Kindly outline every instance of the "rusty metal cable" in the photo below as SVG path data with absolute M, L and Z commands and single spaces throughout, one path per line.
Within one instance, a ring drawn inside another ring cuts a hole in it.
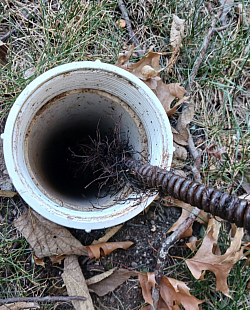
M 169 195 L 184 202 L 210 213 L 214 216 L 218 216 L 223 219 L 235 224 L 239 227 L 243 227 L 250 232 L 250 204 L 248 200 L 237 198 L 239 197 L 230 194 L 192 181 L 188 179 L 174 174 L 164 169 L 149 164 L 145 164 L 131 158 L 125 158 L 125 164 L 136 179 L 149 188 L 156 189 L 165 195 Z

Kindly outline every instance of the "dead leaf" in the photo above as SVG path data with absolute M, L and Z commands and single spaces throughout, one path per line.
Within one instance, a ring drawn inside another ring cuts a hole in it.
M 200 210 L 199 214 L 196 218 L 196 221 L 202 224 L 208 225 L 207 224 L 209 220 L 209 214 L 203 210 Z
M 68 256 L 67 256 L 64 262 L 64 271 L 62 275 L 63 280 L 66 286 L 67 290 L 69 296 L 81 296 L 86 297 L 86 301 L 72 301 L 73 305 L 76 310 L 94 310 L 94 308 L 90 294 L 79 264 L 78 259 L 76 255 L 70 255 Z
M 40 309 L 40 306 L 35 302 L 15 302 L 17 303 L 12 303 L 0 306 L 0 310 L 10 310 L 29 309 Z
M 182 160 L 180 161 L 185 161 L 187 158 L 187 151 L 184 147 L 179 145 L 174 142 L 173 145 L 175 149 L 174 153 L 173 154 L 173 159 Z
M 187 259 L 186 263 L 193 275 L 196 279 L 200 279 L 203 269 L 204 271 L 208 270 L 212 271 L 216 275 L 217 284 L 216 291 L 221 290 L 226 296 L 231 297 L 229 294 L 229 289 L 227 283 L 227 278 L 230 271 L 234 264 L 238 261 L 243 257 L 243 253 L 244 247 L 240 249 L 241 245 L 241 240 L 244 233 L 242 228 L 238 228 L 236 232 L 235 236 L 229 247 L 224 255 L 215 255 L 213 252 L 214 247 L 217 242 L 220 226 L 215 219 L 210 219 L 206 233 L 205 237 L 200 248 L 192 259 Z
M 118 20 L 116 22 L 116 26 L 117 24 L 118 28 L 122 29 L 126 27 L 126 21 L 123 19 Z
M 117 62 L 114 64 L 117 66 L 124 69 L 127 69 L 129 63 L 129 59 L 133 53 L 134 49 L 134 44 L 133 44 L 129 46 L 128 50 L 122 53 L 119 53 Z
M 226 154 L 227 152 L 225 148 L 226 147 L 223 147 L 217 150 L 216 149 L 217 146 L 216 143 L 211 144 L 209 147 L 206 147 L 207 151 L 210 154 L 208 155 L 212 155 L 216 158 L 220 160 L 222 160 L 222 154 Z
M 201 244 L 202 240 L 203 239 L 199 239 L 198 241 L 196 237 L 192 237 L 188 240 L 190 241 L 189 242 L 185 244 L 191 251 L 195 251 L 200 244 Z M 190 240 L 191 238 L 195 238 L 196 240 L 191 240 Z
M 0 191 L 0 197 L 6 197 L 11 198 L 18 195 L 18 193 L 16 192 L 1 190 Z
M 94 292 L 95 293 L 99 296 L 103 296 L 114 290 L 119 286 L 126 281 L 132 276 L 136 276 L 136 272 L 125 269 L 120 269 L 116 270 L 116 268 L 112 269 L 111 268 L 112 272 L 110 270 L 104 273 L 96 276 L 87 280 L 87 284 L 89 288 L 90 292 Z
M 138 276 L 139 281 L 142 289 L 142 294 L 145 301 L 146 302 L 153 306 L 152 291 L 152 287 L 156 286 L 155 285 L 155 282 L 154 273 L 149 273 L 149 272 L 146 274 L 139 273 Z
M 141 58 L 137 63 L 129 63 L 127 70 L 139 78 L 143 80 L 146 80 L 157 76 L 161 71 L 165 69 L 166 68 L 161 68 L 159 63 L 160 57 L 161 55 L 165 55 L 167 53 L 164 53 L 149 51 L 146 55 Z
M 170 37 L 170 43 L 172 47 L 172 53 L 171 58 L 169 62 L 169 66 L 173 66 L 175 63 L 177 59 L 179 50 L 181 46 L 182 40 L 182 39 L 184 36 L 184 26 L 185 20 L 183 19 L 181 19 L 177 16 L 173 14 L 173 20 L 171 28 Z
M 159 75 L 160 72 L 166 68 L 161 68 L 159 61 L 161 56 L 167 53 L 154 52 L 152 51 L 153 47 L 150 48 L 148 53 L 144 56 L 136 63 L 130 63 L 129 59 L 133 52 L 135 46 L 130 46 L 129 51 L 122 53 L 118 55 L 118 60 L 115 65 L 124 69 L 130 72 L 145 82 L 146 85 L 153 90 L 158 98 L 161 102 L 168 116 L 170 116 L 174 114 L 177 108 L 186 98 L 184 98 L 185 91 L 184 87 L 180 86 L 180 83 L 166 84 L 162 81 Z M 171 102 L 176 98 L 180 100 L 171 108 Z
M 59 264 L 63 263 L 62 262 L 66 257 L 67 256 L 62 254 L 60 255 L 55 255 L 49 256 L 50 259 L 53 264 L 57 263 Z M 69 252 L 70 255 L 72 252 Z
M 110 276 L 116 269 L 117 268 L 112 268 L 114 269 L 111 269 L 98 275 L 92 277 L 86 280 L 86 284 L 89 286 L 93 284 L 97 283 Z
M 169 278 L 162 276 L 160 286 L 160 294 L 163 300 L 169 308 L 166 309 L 180 309 L 179 307 L 175 307 L 181 304 L 186 310 L 199 310 L 199 306 L 197 306 L 205 301 L 203 300 L 199 300 L 190 294 L 189 290 L 190 290 L 184 282 L 175 279 Z
M 189 293 L 189 289 L 184 282 L 162 276 L 160 286 L 160 296 L 159 301 L 157 305 L 157 310 L 161 310 L 180 309 L 179 307 L 180 303 L 186 310 L 199 310 L 198 304 L 205 302 L 197 299 Z M 155 285 L 155 280 L 154 273 L 141 274 L 141 272 L 138 276 L 142 290 L 143 297 L 145 301 L 151 305 L 153 305 L 152 293 L 152 289 Z M 147 306 L 142 309 L 149 309 Z
M 123 242 L 114 242 L 95 244 L 87 246 L 86 246 L 90 259 L 94 258 L 94 257 L 98 259 L 101 255 L 102 256 L 108 255 L 116 249 L 119 248 L 126 249 L 133 245 L 134 243 L 130 241 L 125 241 Z
M 8 52 L 9 46 L 10 45 L 6 44 L 0 40 L 0 65 L 2 64 L 4 65 L 8 63 Z
M 167 232 L 168 233 L 177 230 L 182 223 L 187 219 L 191 212 L 192 212 L 193 208 L 192 206 L 176 199 L 175 200 L 175 206 L 177 206 L 177 205 L 182 208 L 182 212 L 180 217 L 178 219 Z M 186 238 L 192 236 L 193 230 L 191 225 L 181 236 L 180 238 Z M 174 205 L 170 204 L 168 205 L 172 206 Z M 166 206 L 165 203 L 164 205 Z
M 187 140 L 185 140 L 183 136 L 178 133 L 176 134 L 175 132 L 173 135 L 173 141 L 178 144 L 182 146 L 187 146 L 188 144 Z
M 75 238 L 72 235 L 66 228 L 61 226 L 46 219 L 34 211 L 30 209 L 27 213 L 19 217 L 14 223 L 15 228 L 17 228 L 27 240 L 33 249 L 35 253 L 36 257 L 41 258 L 48 256 L 56 255 L 56 256 L 64 254 L 68 255 L 73 254 L 80 255 L 84 255 L 89 256 L 86 247 L 84 246 Z
M 172 197 L 166 195 L 165 199 L 164 206 L 170 206 L 181 207 L 182 211 L 181 215 L 168 231 L 167 233 L 177 230 L 182 223 L 186 220 L 191 213 L 194 207 L 190 205 Z M 208 214 L 202 210 L 201 210 L 195 220 L 203 224 L 208 220 Z M 192 236 L 192 225 L 188 230 L 184 232 L 181 238 L 186 238 Z
M 43 260 L 43 258 L 38 258 L 35 254 L 35 252 L 33 252 L 33 258 L 36 265 L 44 266 L 45 264 Z
M 186 243 L 186 246 L 192 250 L 192 251 L 196 251 L 199 249 L 197 249 L 202 242 L 203 240 L 201 237 L 201 239 L 194 241 L 188 241 L 190 242 Z M 214 244 L 212 252 L 216 255 L 221 255 L 221 252 L 219 246 L 216 244 Z M 192 238 L 191 236 L 190 240 Z
M 106 242 L 112 237 L 116 234 L 116 232 L 120 230 L 120 228 L 124 225 L 122 224 L 120 225 L 118 225 L 107 229 L 107 232 L 106 230 L 105 235 L 97 240 L 95 240 L 91 243 L 93 244 L 104 243 Z
M 174 115 L 173 114 L 178 106 L 184 101 L 184 95 L 185 95 L 186 91 L 184 87 L 180 86 L 180 83 L 176 83 L 166 84 L 160 80 L 157 82 L 157 86 L 155 91 L 158 98 L 161 102 L 168 116 Z M 176 98 L 180 99 L 175 105 L 175 106 L 171 108 L 171 105 L 172 101 Z M 187 98 L 185 98 L 185 99 L 189 99 Z
M 194 115 L 194 105 L 190 103 L 188 106 L 179 117 L 178 119 L 176 128 L 180 135 L 183 141 L 188 141 L 189 137 L 189 132 L 187 128 L 187 127 L 193 119 Z

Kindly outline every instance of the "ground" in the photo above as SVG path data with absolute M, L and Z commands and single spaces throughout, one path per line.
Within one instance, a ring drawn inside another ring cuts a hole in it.
M 0 39 L 11 29 L 12 33 L 5 42 L 9 44 L 8 60 L 5 64 L 1 55 L 0 76 L 0 85 L 1 133 L 4 132 L 4 126 L 10 109 L 18 95 L 33 79 L 49 69 L 61 64 L 82 60 L 99 60 L 112 64 L 117 61 L 118 53 L 127 50 L 131 42 L 126 28 L 119 28 L 116 22 L 123 18 L 116 1 L 84 1 L 78 2 L 62 0 L 42 1 L 1 1 L 0 6 Z M 203 183 L 210 186 L 215 186 L 236 194 L 250 193 L 248 186 L 249 152 L 249 120 L 250 76 L 249 56 L 250 18 L 250 1 L 230 2 L 230 10 L 225 20 L 218 21 L 217 28 L 227 24 L 225 31 L 217 31 L 212 39 L 198 71 L 192 95 L 195 111 L 195 115 L 189 126 L 196 147 L 202 152 L 200 171 Z M 152 44 L 155 51 L 167 52 L 161 58 L 161 67 L 166 66 L 171 53 L 171 47 L 169 43 L 173 13 L 185 20 L 185 33 L 177 62 L 170 73 L 165 70 L 160 74 L 165 83 L 180 83 L 186 85 L 212 21 L 220 6 L 220 1 L 154 1 L 124 1 L 141 49 L 144 55 Z M 13 222 L 29 208 L 19 195 L 12 198 L 1 197 L 0 214 L 0 297 L 66 295 L 66 290 L 62 280 L 63 264 L 52 264 L 49 259 L 45 259 L 45 267 L 35 265 L 30 245 L 13 226 Z M 154 271 L 157 252 L 161 245 L 161 239 L 180 215 L 182 209 L 174 207 L 165 207 L 155 201 L 149 209 L 127 222 L 110 241 L 119 241 L 130 240 L 134 242 L 133 246 L 126 250 L 117 250 L 108 256 L 97 260 L 86 261 L 85 257 L 78 257 L 84 276 L 88 278 L 113 267 L 125 266 L 137 271 Z M 189 256 L 190 252 L 185 246 L 186 240 L 182 239 L 171 248 L 165 268 L 164 275 L 186 282 L 195 298 L 206 299 L 201 309 L 250 309 L 249 284 L 249 268 L 242 262 L 236 263 L 228 278 L 232 300 L 216 291 L 215 276 L 208 271 L 204 281 L 195 280 L 187 268 L 183 259 Z M 92 296 L 96 309 L 140 309 L 144 302 L 138 280 L 131 278 L 113 292 L 103 297 Z M 12 184 L 4 163 L 1 140 L 0 151 L 0 190 L 15 190 Z M 70 229 L 71 233 L 85 245 L 102 236 L 106 230 L 97 230 L 90 233 L 80 230 Z M 175 159 L 171 168 L 184 171 L 188 178 L 192 179 L 192 168 L 194 164 L 192 156 L 188 153 L 187 159 Z M 219 239 L 222 252 L 226 250 L 230 243 L 228 236 L 229 225 L 224 223 Z M 72 303 L 41 304 L 41 309 L 73 309 Z M 195 222 L 193 236 L 199 238 L 204 236 L 205 226 Z M 171 126 L 175 127 L 183 109 L 181 105 L 170 119 Z M 225 154 L 215 158 L 211 146 Z M 135 53 L 130 61 L 139 61 L 139 55 Z M 245 233 L 244 240 L 249 240 L 249 235 Z

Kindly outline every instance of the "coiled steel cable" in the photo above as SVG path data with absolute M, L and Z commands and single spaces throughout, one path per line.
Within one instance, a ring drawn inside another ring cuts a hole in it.
M 165 195 L 169 195 L 184 202 L 189 204 L 228 221 L 235 224 L 239 227 L 243 227 L 250 232 L 250 204 L 248 200 L 237 198 L 239 197 L 230 194 L 192 181 L 186 178 L 178 176 L 161 168 L 149 164 L 145 164 L 131 158 L 125 158 L 125 164 L 134 177 L 149 188 L 157 189 L 158 190 Z

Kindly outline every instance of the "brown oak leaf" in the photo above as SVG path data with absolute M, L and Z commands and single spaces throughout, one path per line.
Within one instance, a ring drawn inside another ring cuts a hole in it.
M 94 244 L 87 246 L 86 246 L 90 259 L 94 258 L 100 258 L 100 256 L 103 256 L 108 255 L 113 251 L 116 249 L 120 248 L 125 249 L 129 248 L 130 246 L 134 244 L 133 242 L 129 241 L 126 241 L 122 242 L 111 242 Z
M 180 207 L 182 208 L 182 212 L 180 217 L 178 219 L 172 226 L 168 231 L 169 232 L 177 230 L 181 224 L 185 221 L 192 212 L 193 208 L 194 207 L 189 204 L 185 203 L 177 199 L 167 196 L 165 199 L 164 206 L 173 206 Z M 201 210 L 198 215 L 196 219 L 196 221 L 203 223 L 203 224 L 206 223 L 207 217 L 207 213 L 206 213 L 202 210 Z M 183 233 L 181 237 L 182 238 L 190 237 L 191 236 L 193 231 L 191 226 L 188 230 Z
M 187 310 L 199 310 L 199 304 L 205 302 L 197 299 L 189 293 L 189 289 L 184 282 L 174 279 L 162 276 L 160 284 L 160 297 L 157 306 L 156 310 L 180 310 L 179 304 L 181 305 Z M 153 305 L 152 293 L 152 289 L 155 285 L 154 273 L 149 273 L 145 274 L 139 274 L 138 276 L 142 289 L 143 299 L 151 305 Z M 149 307 L 147 306 L 142 308 L 145 310 L 150 308 Z
M 219 223 L 215 219 L 211 219 L 208 224 L 205 238 L 204 238 L 201 246 L 193 258 L 189 259 L 185 261 L 188 267 L 196 279 L 200 279 L 203 271 L 210 270 L 215 274 L 217 282 L 216 291 L 222 291 L 226 296 L 231 297 L 229 294 L 229 289 L 227 283 L 227 278 L 230 271 L 234 264 L 239 261 L 243 257 L 243 253 L 244 247 L 241 247 L 241 241 L 244 232 L 242 228 L 238 228 L 232 241 L 230 246 L 227 250 L 225 254 L 221 255 L 217 255 L 213 253 L 215 245 L 217 242 L 220 227 Z
M 81 244 L 66 228 L 50 221 L 40 215 L 33 210 L 29 209 L 26 214 L 22 215 L 14 222 L 14 226 L 19 230 L 29 243 L 33 249 L 37 258 L 42 258 L 48 256 L 59 256 L 63 254 L 69 255 L 71 254 L 82 255 L 89 256 L 86 247 Z

